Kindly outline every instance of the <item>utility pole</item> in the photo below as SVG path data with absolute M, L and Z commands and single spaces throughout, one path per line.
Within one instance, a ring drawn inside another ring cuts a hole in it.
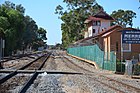
M 0 38 L 0 70 L 2 67 L 1 61 L 2 59 L 2 38 Z
M 1 59 L 2 60 L 4 56 L 4 49 L 5 45 L 4 47 L 5 43 L 5 39 L 4 41 L 1 37 L 0 40 L 0 69 L 3 68 L 2 65 L 1 61 L 2 63 Z

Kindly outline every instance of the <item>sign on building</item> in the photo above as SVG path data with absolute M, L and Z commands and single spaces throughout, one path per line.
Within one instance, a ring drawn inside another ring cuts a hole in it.
M 122 43 L 131 44 L 140 44 L 140 30 L 126 30 L 122 31 Z

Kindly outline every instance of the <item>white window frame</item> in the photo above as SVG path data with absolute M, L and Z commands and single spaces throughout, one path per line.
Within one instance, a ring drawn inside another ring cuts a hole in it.
M 129 45 L 129 49 L 127 50 L 125 50 L 122 48 L 123 53 L 124 52 L 131 52 L 131 44 L 127 44 Z M 123 47 L 123 46 L 122 45 L 122 47 Z
M 101 21 L 100 20 L 98 21 L 93 21 L 93 26 L 101 26 Z

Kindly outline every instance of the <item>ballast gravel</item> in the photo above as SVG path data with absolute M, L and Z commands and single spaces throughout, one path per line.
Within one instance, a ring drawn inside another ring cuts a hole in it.
M 111 78 L 117 80 L 135 87 L 140 88 L 140 79 L 134 79 L 128 78 L 123 75 L 117 75 L 112 73 L 112 72 L 105 70 L 96 70 L 94 66 L 90 64 L 76 59 L 66 55 L 63 51 L 53 51 L 53 54 L 45 64 L 43 68 L 43 70 L 49 71 L 53 71 L 72 72 L 80 72 L 84 74 L 49 74 L 46 72 L 39 74 L 34 82 L 29 88 L 26 92 L 27 93 L 118 93 L 118 92 L 99 82 L 98 82 L 99 80 L 106 83 L 113 84 L 112 82 L 106 82 L 104 78 L 104 80 L 98 76 L 101 74 L 103 75 Z M 73 62 L 74 63 L 70 63 L 67 59 L 67 61 L 62 59 L 63 55 L 67 58 Z M 12 93 L 16 93 L 20 86 L 18 88 L 18 85 L 16 89 L 12 91 Z M 125 92 L 130 93 L 132 93 L 126 90 Z M 123 90 L 123 89 L 124 88 L 120 89 Z M 121 88 L 120 86 L 119 88 Z
M 109 87 L 104 86 L 98 82 L 91 79 L 87 76 L 79 75 L 59 75 L 61 74 L 57 75 L 48 75 L 48 74 L 44 76 L 39 75 L 38 79 L 37 79 L 27 91 L 27 93 L 33 93 L 31 92 L 38 93 L 115 93 L 115 91 L 108 88 Z M 36 83 L 36 87 L 35 85 Z

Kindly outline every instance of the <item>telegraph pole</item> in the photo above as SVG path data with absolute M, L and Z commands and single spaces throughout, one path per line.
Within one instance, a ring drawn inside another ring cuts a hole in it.
M 6 41 L 1 38 L 0 39 L 0 68 L 1 70 L 3 68 L 1 62 L 2 62 L 1 59 L 2 60 L 4 56 L 4 52 L 5 42 Z
M 0 38 L 0 70 L 2 67 L 1 61 L 2 59 L 2 38 Z

